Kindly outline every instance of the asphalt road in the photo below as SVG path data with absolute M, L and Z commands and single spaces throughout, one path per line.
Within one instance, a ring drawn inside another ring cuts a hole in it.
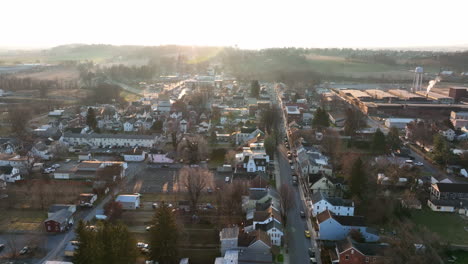
M 301 196 L 301 183 L 297 186 L 292 186 L 292 172 L 287 155 L 287 150 L 283 144 L 278 147 L 277 156 L 277 171 L 278 169 L 280 183 L 277 183 L 277 187 L 285 183 L 295 190 L 294 197 L 296 206 L 288 214 L 286 229 L 288 238 L 287 239 L 288 244 L 287 246 L 289 257 L 289 263 L 310 263 L 310 259 L 308 249 L 311 248 L 316 252 L 318 263 L 320 263 L 318 250 L 315 242 L 313 230 L 310 229 L 312 238 L 305 238 L 305 230 L 312 226 L 307 223 L 306 218 L 301 218 L 300 211 L 306 212 L 306 207 L 303 194 Z M 285 119 L 284 112 L 280 114 L 281 119 L 278 125 L 277 131 L 280 131 L 280 137 L 283 138 L 286 134 Z M 281 100 L 277 98 L 277 94 L 272 93 L 274 100 L 277 104 L 281 105 Z

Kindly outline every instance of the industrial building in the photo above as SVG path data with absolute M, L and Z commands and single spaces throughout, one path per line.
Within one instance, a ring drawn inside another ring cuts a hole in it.
M 358 90 L 346 89 L 342 89 L 344 90 L 339 90 L 339 94 L 343 96 L 350 96 L 355 98 L 363 102 L 368 101 L 372 101 L 372 97 L 368 94 L 362 91 Z
M 389 93 L 396 96 L 401 100 L 406 101 L 419 101 L 419 102 L 423 101 L 427 101 L 426 97 L 413 93 L 406 91 L 408 90 L 398 89 L 392 89 L 387 91 Z
M 398 96 L 394 95 L 384 91 L 375 89 L 374 89 L 365 90 L 365 92 L 371 96 L 372 96 L 373 99 L 381 101 L 390 102 L 395 101 L 399 99 Z
M 432 100 L 434 103 L 447 104 L 453 104 L 455 99 L 444 95 L 432 92 L 418 91 L 415 93 L 422 96 L 424 96 L 428 99 Z

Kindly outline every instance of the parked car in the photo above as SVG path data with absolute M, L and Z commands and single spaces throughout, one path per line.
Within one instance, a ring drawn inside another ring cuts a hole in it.
M 30 252 L 28 251 L 30 250 L 28 246 L 26 246 L 22 248 L 19 252 L 20 255 L 24 255 Z
M 308 248 L 308 252 L 310 257 L 315 257 L 315 251 L 312 250 L 312 248 Z
M 4 244 L 0 244 L 0 253 L 5 247 L 5 245 Z
M 305 218 L 305 212 L 304 211 L 300 211 L 300 214 L 301 218 Z
M 316 264 L 317 262 L 316 258 L 312 257 L 310 259 L 310 263 L 312 264 Z
M 137 242 L 137 248 L 148 248 L 148 244 L 141 242 Z
M 423 166 L 425 165 L 421 162 L 415 162 L 414 165 L 419 166 Z
M 158 203 L 153 203 L 152 206 L 153 209 L 155 209 L 159 207 Z
M 311 235 L 309 230 L 305 230 L 305 236 L 306 238 L 310 238 L 311 236 Z
M 56 169 L 59 168 L 60 168 L 60 164 L 53 164 L 51 167 Z
M 228 183 L 230 182 L 230 177 L 228 176 L 226 177 L 225 178 L 225 182 Z

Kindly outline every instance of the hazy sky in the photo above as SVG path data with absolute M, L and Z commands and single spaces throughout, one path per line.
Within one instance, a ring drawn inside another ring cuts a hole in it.
M 0 2 L 0 22 L 1 28 L 0 47 L 45 47 L 73 43 L 90 43 L 151 45 L 170 44 L 209 45 L 237 45 L 242 48 L 256 48 L 294 46 L 309 47 L 380 47 L 403 46 L 431 46 L 468 44 L 466 13 L 468 9 L 468 0 L 421 1 L 417 0 L 293 0 L 282 1 L 244 0 L 78 0 L 8 0 Z

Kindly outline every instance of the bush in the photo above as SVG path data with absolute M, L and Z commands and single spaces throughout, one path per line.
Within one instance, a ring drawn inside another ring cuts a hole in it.
M 283 262 L 284 260 L 284 256 L 281 254 L 280 253 L 277 257 L 277 262 Z

